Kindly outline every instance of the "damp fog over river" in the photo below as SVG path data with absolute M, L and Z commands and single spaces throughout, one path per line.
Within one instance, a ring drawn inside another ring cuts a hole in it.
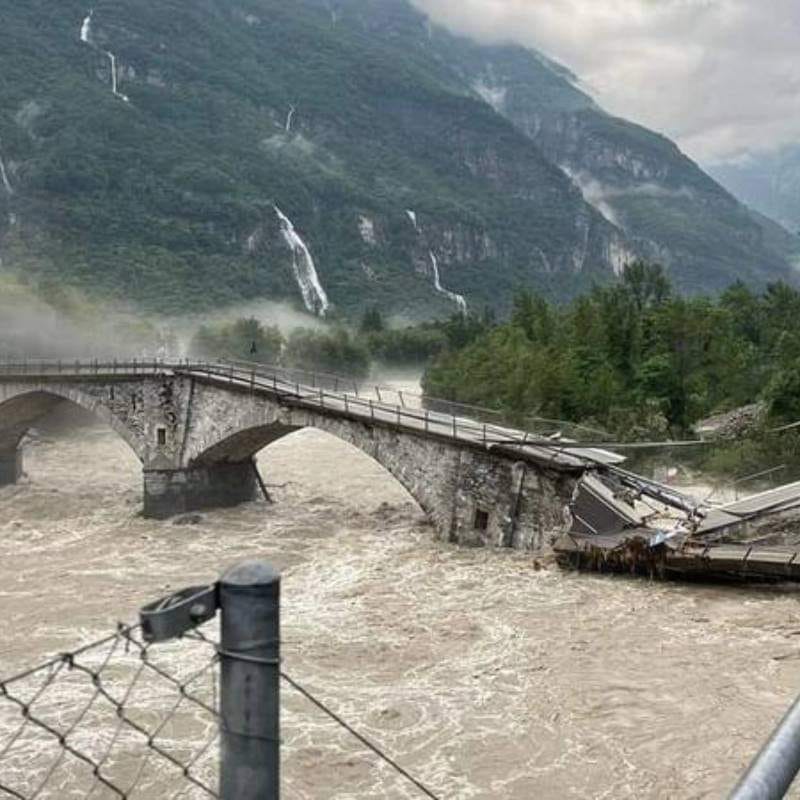
M 421 511 L 389 473 L 350 446 L 316 430 L 302 430 L 262 450 L 258 463 L 276 501 L 203 514 L 195 525 L 141 519 L 141 471 L 135 455 L 109 430 L 74 418 L 43 422 L 26 448 L 24 481 L 0 491 L 0 598 L 3 619 L 0 674 L 4 676 L 109 633 L 118 621 L 135 621 L 139 607 L 179 588 L 214 581 L 225 568 L 245 558 L 263 558 L 283 570 L 282 653 L 285 668 L 443 798 L 528 800 L 532 798 L 712 798 L 724 796 L 800 689 L 800 595 L 790 590 L 680 584 L 564 572 L 525 553 L 459 548 L 436 540 Z M 420 793 L 290 689 L 282 687 L 283 797 L 305 800 L 415 799 Z

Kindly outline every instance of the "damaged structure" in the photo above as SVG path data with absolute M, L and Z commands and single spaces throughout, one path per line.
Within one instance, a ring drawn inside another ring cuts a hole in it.
M 568 530 L 554 541 L 554 550 L 561 565 L 603 571 L 622 571 L 654 577 L 695 576 L 727 580 L 800 580 L 800 482 L 792 483 L 725 504 L 713 504 L 708 500 L 699 500 L 675 489 L 610 465 L 588 472 L 578 484 L 569 507 Z

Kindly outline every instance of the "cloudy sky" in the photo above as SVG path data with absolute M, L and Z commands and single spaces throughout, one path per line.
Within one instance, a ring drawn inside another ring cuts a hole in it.
M 800 143 L 800 2 L 796 0 L 415 0 L 415 4 L 449 27 L 487 41 L 514 41 L 538 48 L 577 72 L 586 88 L 606 109 L 661 131 L 677 141 L 692 157 L 707 164 L 736 159 L 750 152 L 770 149 L 789 143 Z

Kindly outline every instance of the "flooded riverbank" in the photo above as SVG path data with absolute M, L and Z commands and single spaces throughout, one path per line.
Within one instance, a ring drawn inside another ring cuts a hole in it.
M 141 519 L 141 467 L 123 442 L 102 428 L 91 427 L 73 433 L 47 432 L 25 453 L 27 480 L 0 492 L 0 599 L 4 617 L 0 670 L 3 676 L 107 633 L 118 620 L 133 620 L 140 605 L 178 588 L 215 579 L 224 568 L 247 556 L 264 558 L 283 569 L 283 652 L 286 668 L 445 798 L 694 798 L 723 796 L 800 688 L 800 608 L 796 592 L 673 584 L 567 573 L 539 565 L 527 554 L 457 549 L 436 541 L 422 514 L 401 487 L 375 463 L 340 442 L 316 431 L 302 431 L 263 450 L 259 464 L 277 502 L 203 514 L 198 525 L 178 525 Z M 284 796 L 314 800 L 417 797 L 418 793 L 287 688 L 284 692 Z

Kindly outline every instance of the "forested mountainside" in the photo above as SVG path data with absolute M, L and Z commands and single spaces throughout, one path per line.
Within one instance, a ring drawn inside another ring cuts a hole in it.
M 286 298 L 316 313 L 354 314 L 369 304 L 414 318 L 489 305 L 503 312 L 519 287 L 534 288 L 555 299 L 570 297 L 595 282 L 609 281 L 635 255 L 661 260 L 681 289 L 717 289 L 739 277 L 756 284 L 792 276 L 793 237 L 742 207 L 664 138 L 606 114 L 579 90 L 569 72 L 535 53 L 512 47 L 482 47 L 432 25 L 405 0 L 115 0 L 12 3 L 4 0 L 0 38 L 0 253 L 4 269 L 36 285 L 64 284 L 161 312 L 199 310 L 261 296 Z

